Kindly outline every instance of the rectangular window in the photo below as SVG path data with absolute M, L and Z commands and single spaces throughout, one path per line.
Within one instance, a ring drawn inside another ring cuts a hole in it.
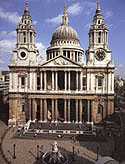
M 25 77 L 21 77 L 21 87 L 24 88 L 25 84 Z
M 22 112 L 25 112 L 25 105 L 23 103 L 22 108 Z
M 23 35 L 26 36 L 26 32 L 23 32 Z
M 98 36 L 98 43 L 101 43 L 101 31 L 99 31 Z
M 99 88 L 103 86 L 103 77 L 98 77 L 98 86 Z
M 86 90 L 87 81 L 86 77 L 83 77 L 83 90 Z
M 98 43 L 101 43 L 101 38 L 99 36 L 98 41 Z
M 24 37 L 24 43 L 26 43 L 26 37 Z

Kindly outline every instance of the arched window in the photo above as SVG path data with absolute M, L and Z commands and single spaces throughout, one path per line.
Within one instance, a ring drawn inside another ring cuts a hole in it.
M 99 19 L 98 22 L 99 25 L 101 23 Z
M 32 32 L 30 32 L 30 43 L 32 43 Z
M 103 105 L 99 104 L 98 106 L 98 110 L 97 113 L 99 114 L 103 114 Z
M 23 32 L 24 42 L 25 44 L 26 42 L 26 32 Z

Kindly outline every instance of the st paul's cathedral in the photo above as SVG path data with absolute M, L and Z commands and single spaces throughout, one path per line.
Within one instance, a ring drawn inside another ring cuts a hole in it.
M 49 122 L 54 123 L 70 124 L 99 123 L 114 112 L 114 66 L 112 62 L 112 52 L 109 47 L 108 39 L 109 30 L 106 24 L 101 9 L 100 4 L 97 0 L 96 10 L 90 27 L 88 36 L 89 42 L 88 49 L 86 50 L 81 46 L 78 34 L 70 25 L 68 11 L 67 7 L 64 7 L 64 12 L 62 17 L 62 21 L 59 27 L 53 32 L 50 44 L 46 51 L 46 61 L 40 63 L 38 60 L 38 56 L 40 55 L 35 43 L 36 33 L 27 2 L 26 2 L 21 20 L 17 26 L 17 41 L 12 57 L 11 62 L 9 66 L 10 72 L 9 101 L 9 124 L 13 125 L 24 124 L 28 122 L 28 121 L 33 122 L 37 121 L 45 124 Z

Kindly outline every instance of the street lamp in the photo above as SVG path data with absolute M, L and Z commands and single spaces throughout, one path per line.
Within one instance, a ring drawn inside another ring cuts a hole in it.
M 16 159 L 16 144 L 13 144 L 13 159 Z
M 39 157 L 39 148 L 40 148 L 38 144 L 37 147 L 37 157 L 36 157 L 38 161 Z
M 97 146 L 97 156 L 96 161 L 98 161 L 99 157 L 99 146 Z

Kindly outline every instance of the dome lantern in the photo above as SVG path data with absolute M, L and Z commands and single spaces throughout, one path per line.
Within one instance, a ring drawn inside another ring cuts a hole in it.
M 66 6 L 64 6 L 64 15 L 62 17 L 62 25 L 68 25 L 69 23 L 68 10 Z

